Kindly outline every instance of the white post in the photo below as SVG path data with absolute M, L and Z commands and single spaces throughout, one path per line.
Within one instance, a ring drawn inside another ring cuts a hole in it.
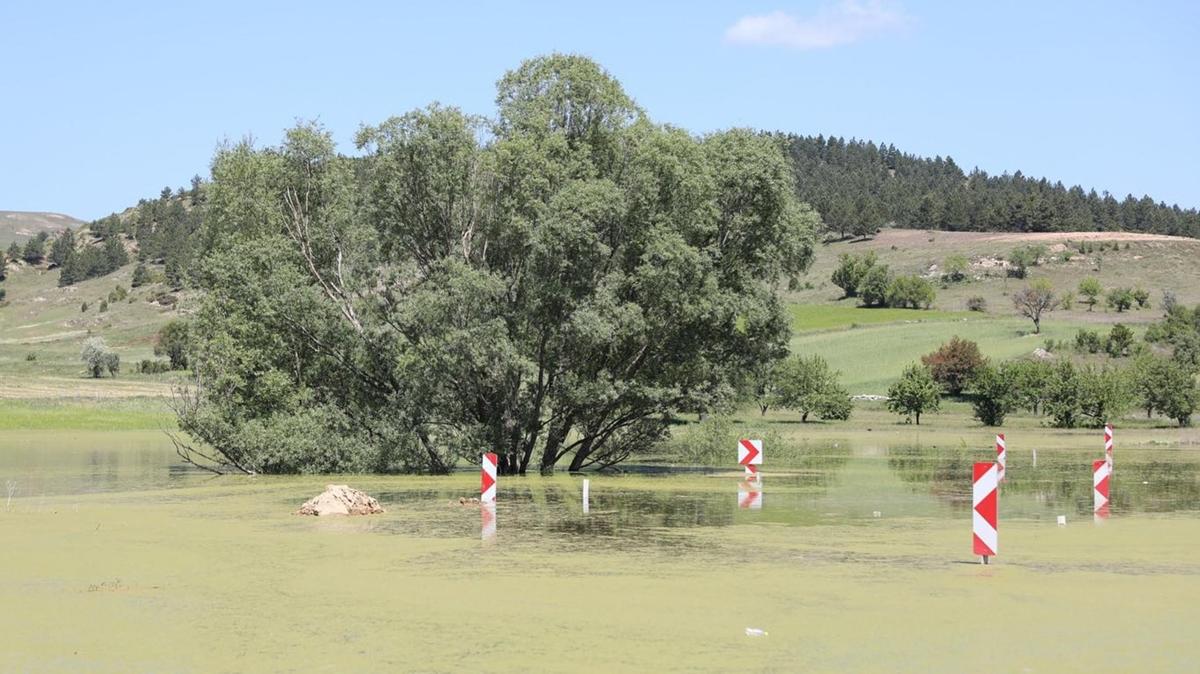
M 582 506 L 584 514 L 588 514 L 590 510 L 590 500 L 589 489 L 590 485 L 588 479 L 584 479 L 582 487 Z

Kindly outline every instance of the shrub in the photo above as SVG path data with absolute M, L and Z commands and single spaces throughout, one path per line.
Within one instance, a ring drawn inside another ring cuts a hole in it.
M 1116 310 L 1120 313 L 1130 308 L 1134 302 L 1134 298 L 1133 291 L 1128 288 L 1116 288 L 1109 291 L 1107 298 L 1108 305 Z
M 1137 304 L 1139 309 L 1144 308 L 1149 308 L 1149 299 L 1150 293 L 1143 288 L 1139 287 L 1132 291 L 1132 297 Z
M 169 372 L 171 368 L 169 361 L 161 360 L 142 360 L 139 364 L 139 372 L 143 374 L 157 374 Z
M 107 311 L 109 306 L 107 300 L 101 300 L 101 302 L 98 309 L 99 313 L 103 313 Z
M 890 281 L 890 275 L 886 265 L 876 265 L 867 271 L 859 288 L 859 294 L 865 306 L 884 306 L 887 301 L 887 293 Z
M 861 285 L 868 271 L 875 265 L 877 257 L 875 253 L 872 251 L 860 256 L 844 253 L 840 255 L 838 268 L 833 272 L 831 279 L 833 283 L 842 289 L 845 297 L 854 297 L 859 294 Z
M 971 385 L 975 394 L 972 402 L 974 417 L 986 426 L 1002 426 L 1008 413 L 1014 410 L 1019 402 L 1017 369 L 1009 363 L 996 368 L 986 363 L 975 372 Z
M 29 362 L 35 361 L 37 360 L 37 356 L 36 354 L 31 352 L 32 353 L 27 353 L 25 357 L 25 360 Z
M 966 302 L 966 306 L 969 311 L 978 312 L 987 312 L 987 301 L 981 296 L 972 296 Z
M 929 370 L 932 377 L 951 395 L 959 395 L 980 368 L 985 365 L 985 360 L 980 352 L 977 343 L 954 336 L 950 341 L 944 344 L 935 351 L 922 357 L 921 361 Z
M 886 292 L 886 302 L 888 306 L 897 308 L 928 309 L 932 304 L 936 296 L 936 292 L 932 284 L 924 279 L 914 275 L 897 277 L 888 284 Z
M 943 263 L 943 280 L 953 283 L 964 281 L 969 267 L 969 261 L 965 256 L 958 254 L 947 256 Z
M 917 425 L 919 425 L 921 415 L 926 412 L 936 412 L 940 407 L 940 393 L 938 384 L 935 382 L 928 369 L 921 365 L 913 364 L 906 368 L 900 380 L 892 384 L 888 391 L 888 408 L 891 412 L 904 415 L 910 419 L 914 417 Z
M 1102 341 L 1097 332 L 1090 330 L 1082 329 L 1077 332 L 1075 339 L 1075 349 L 1081 353 L 1086 352 L 1086 353 L 1095 354 L 1099 352 L 1103 346 Z
M 81 305 L 80 310 L 85 313 L 88 309 L 88 305 L 89 306 L 87 302 L 83 302 Z
M 1134 338 L 1133 332 L 1125 325 L 1118 323 L 1113 326 L 1108 335 L 1104 345 L 1105 350 L 1111 357 L 1122 357 L 1128 355 L 1129 350 L 1132 345 Z

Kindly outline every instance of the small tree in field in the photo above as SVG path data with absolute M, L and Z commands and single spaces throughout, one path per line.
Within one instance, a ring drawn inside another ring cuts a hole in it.
M 1055 310 L 1059 304 L 1059 300 L 1055 295 L 1053 288 L 1047 279 L 1038 279 L 1013 295 L 1012 299 L 1015 307 L 1024 316 L 1032 320 L 1035 326 L 1035 334 L 1040 334 L 1040 322 L 1044 313 Z
M 1088 305 L 1088 311 L 1092 311 L 1100 296 L 1104 291 L 1098 279 L 1091 277 L 1087 277 L 1080 282 L 1077 290 L 1082 302 Z
M 1119 314 L 1131 308 L 1135 300 L 1132 289 L 1127 288 L 1115 288 L 1108 293 L 1107 300 L 1109 306 L 1116 309 Z
M 935 351 L 922 357 L 922 363 L 929 369 L 933 379 L 943 386 L 950 395 L 960 395 L 977 370 L 986 364 L 976 342 L 955 337 Z
M 806 357 L 797 355 L 790 357 L 781 364 L 776 373 L 776 405 L 801 412 L 803 422 L 807 422 L 810 414 L 826 420 L 844 420 L 849 418 L 852 407 L 848 393 L 837 381 L 839 372 L 832 370 L 824 359 L 816 355 Z
M 1020 401 L 1017 391 L 1017 369 L 1010 364 L 995 366 L 986 363 L 975 372 L 971 385 L 974 392 L 973 408 L 975 417 L 986 426 L 1002 426 L 1007 415 L 1017 407 Z
M 81 360 L 85 363 L 88 373 L 94 378 L 100 378 L 106 370 L 114 377 L 119 371 L 119 356 L 108 347 L 103 338 L 93 337 L 85 341 L 81 351 Z
M 839 258 L 839 266 L 833 273 L 831 279 L 833 283 L 843 290 L 844 297 L 856 297 L 859 292 L 859 288 L 867 272 L 875 265 L 876 255 L 874 251 L 870 251 L 862 256 L 844 253 Z
M 892 384 L 888 391 L 888 410 L 914 419 L 919 426 L 921 414 L 928 412 L 936 412 L 940 407 L 940 388 L 926 367 L 914 363 L 906 368 L 900 380 Z

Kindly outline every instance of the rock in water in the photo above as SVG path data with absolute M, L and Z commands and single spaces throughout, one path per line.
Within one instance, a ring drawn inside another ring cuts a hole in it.
M 385 512 L 376 499 L 360 491 L 351 488 L 346 485 L 327 485 L 324 492 L 304 503 L 295 514 L 320 516 L 329 515 L 361 515 L 376 514 Z

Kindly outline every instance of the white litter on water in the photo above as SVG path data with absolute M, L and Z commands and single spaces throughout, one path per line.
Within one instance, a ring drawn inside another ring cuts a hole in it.
M 1057 524 L 1060 526 L 1065 526 L 1067 522 L 1066 523 L 1066 518 L 1064 515 L 1060 515 L 1058 516 L 1057 517 Z
M 745 634 L 750 637 L 760 637 L 767 636 L 769 633 L 764 630 L 756 628 L 748 627 L 745 630 Z

